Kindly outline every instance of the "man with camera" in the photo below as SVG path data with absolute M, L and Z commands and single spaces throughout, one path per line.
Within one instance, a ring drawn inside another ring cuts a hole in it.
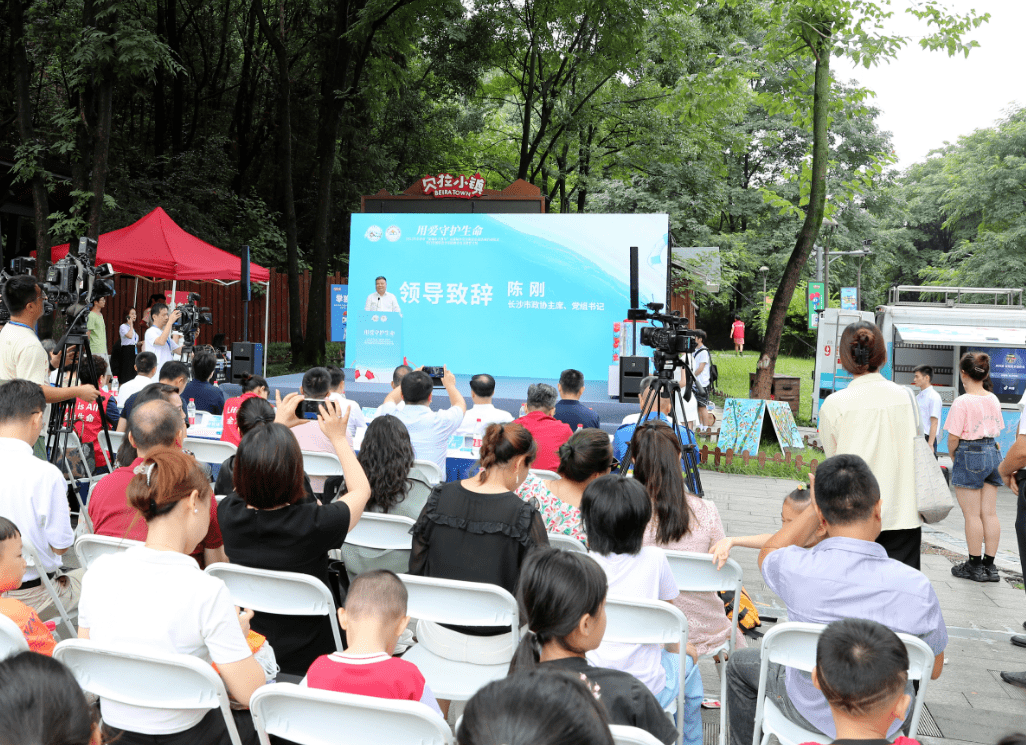
M 43 413 L 43 422 L 49 422 L 50 404 L 77 398 L 88 403 L 94 402 L 100 393 L 93 385 L 82 385 L 63 387 L 53 387 L 48 384 L 49 356 L 37 336 L 34 329 L 44 314 L 45 297 L 42 288 L 36 278 L 30 275 L 16 275 L 7 281 L 3 289 L 3 299 L 11 315 L 11 319 L 0 331 L 0 384 L 16 379 L 28 380 L 41 386 L 47 405 Z M 32 451 L 38 457 L 45 460 L 45 427 Z
M 181 346 L 176 346 L 170 335 L 174 325 L 181 317 L 181 311 L 177 308 L 170 313 L 167 305 L 163 303 L 155 303 L 151 309 L 151 327 L 145 332 L 143 351 L 153 353 L 157 359 L 157 369 L 161 369 L 166 362 L 172 361 L 174 355 L 182 350 Z

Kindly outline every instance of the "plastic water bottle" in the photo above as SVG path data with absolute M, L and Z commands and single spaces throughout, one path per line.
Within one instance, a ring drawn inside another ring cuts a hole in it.
M 119 389 L 119 381 L 117 376 L 114 376 L 110 385 L 110 389 L 111 393 L 117 396 Z
M 520 408 L 519 412 L 519 416 L 521 417 L 526 416 L 527 412 L 527 408 L 526 403 L 523 403 Z
M 578 423 L 576 430 L 579 431 L 583 429 L 583 423 Z
M 193 426 L 195 424 L 196 416 L 196 407 L 194 399 L 190 397 L 187 409 L 189 426 Z
M 483 429 L 482 420 L 478 417 L 474 432 L 473 447 L 478 449 L 481 447 L 483 439 Z

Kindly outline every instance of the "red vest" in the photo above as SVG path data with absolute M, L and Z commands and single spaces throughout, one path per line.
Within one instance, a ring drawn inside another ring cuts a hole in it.
M 112 394 L 100 391 L 98 400 L 92 403 L 87 403 L 80 399 L 76 399 L 74 410 L 74 429 L 80 440 L 84 443 L 97 443 L 102 427 L 100 416 L 100 405 L 102 404 L 104 412 Z M 103 449 L 96 445 L 95 450 L 95 463 L 98 468 L 108 465 Z M 113 425 L 108 422 L 108 429 L 114 429 Z M 107 446 L 106 440 L 103 446 Z
M 258 397 L 258 394 L 254 392 L 247 392 L 241 396 L 228 399 L 224 406 L 222 418 L 223 426 L 221 440 L 229 442 L 237 446 L 241 443 L 241 436 L 238 427 L 237 418 L 238 412 L 242 404 L 248 399 Z

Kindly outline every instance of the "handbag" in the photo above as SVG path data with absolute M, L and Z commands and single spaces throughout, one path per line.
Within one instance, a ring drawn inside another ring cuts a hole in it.
M 921 518 L 927 524 L 935 523 L 944 519 L 954 507 L 949 487 L 930 447 L 925 438 L 918 403 L 910 390 L 904 388 L 912 403 L 916 424 L 916 431 L 913 444 L 913 455 L 915 474 L 915 487 L 918 510 Z

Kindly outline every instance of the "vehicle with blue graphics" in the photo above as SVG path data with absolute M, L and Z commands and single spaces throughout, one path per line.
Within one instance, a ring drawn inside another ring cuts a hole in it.
M 831 393 L 847 386 L 851 378 L 839 363 L 837 345 L 846 326 L 859 320 L 873 321 L 881 330 L 887 343 L 888 360 L 881 373 L 898 384 L 911 387 L 914 369 L 921 364 L 933 367 L 933 383 L 944 405 L 940 426 L 941 430 L 952 402 L 962 392 L 957 373 L 958 360 L 966 352 L 985 352 L 991 356 L 991 378 L 1004 415 L 1005 427 L 998 439 L 1004 453 L 1014 440 L 1026 388 L 1026 308 L 1022 303 L 1022 290 L 1005 288 L 966 288 L 935 286 L 897 286 L 890 289 L 887 305 L 879 306 L 875 313 L 827 308 L 822 312 L 819 325 L 813 396 L 813 418 L 817 419 L 821 401 Z M 947 452 L 947 437 L 938 437 L 938 451 Z

